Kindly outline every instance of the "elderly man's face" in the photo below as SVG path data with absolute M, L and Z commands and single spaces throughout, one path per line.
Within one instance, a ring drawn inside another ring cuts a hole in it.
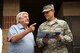
M 29 16 L 25 14 L 23 14 L 19 19 L 19 23 L 23 24 L 27 24 L 28 26 L 29 22 Z
M 44 15 L 47 20 L 50 20 L 54 15 L 54 11 L 50 10 L 51 11 L 44 12 Z

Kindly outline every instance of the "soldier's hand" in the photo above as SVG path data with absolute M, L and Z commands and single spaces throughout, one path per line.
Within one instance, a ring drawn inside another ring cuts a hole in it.
M 49 39 L 49 38 L 44 37 L 42 40 L 43 43 L 47 43 Z
M 55 38 L 58 42 L 59 41 L 61 40 L 60 36 L 56 36 Z
M 31 25 L 30 26 L 27 30 L 30 32 L 32 32 L 36 29 L 35 28 L 34 26 L 38 23 L 35 23 Z

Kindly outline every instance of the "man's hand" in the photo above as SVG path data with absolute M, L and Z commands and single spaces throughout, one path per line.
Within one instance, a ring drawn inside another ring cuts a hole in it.
M 32 32 L 36 29 L 35 28 L 34 26 L 38 23 L 35 23 L 31 25 L 30 26 L 27 30 L 30 32 Z
M 48 42 L 49 38 L 44 37 L 42 40 L 42 41 L 44 44 Z
M 55 34 L 55 39 L 58 41 L 62 40 L 61 39 L 60 34 L 62 33 L 60 32 L 55 32 L 56 36 Z
M 55 38 L 58 42 L 59 41 L 61 40 L 60 36 L 56 36 Z

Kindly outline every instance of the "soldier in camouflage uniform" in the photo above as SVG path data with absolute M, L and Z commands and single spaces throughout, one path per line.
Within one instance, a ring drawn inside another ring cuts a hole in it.
M 43 12 L 45 17 L 47 21 L 41 24 L 38 29 L 37 39 L 36 40 L 39 47 L 43 47 L 44 45 L 44 48 L 43 53 L 68 53 L 68 51 L 66 45 L 67 44 L 73 40 L 73 37 L 70 29 L 66 21 L 62 20 L 60 20 L 54 17 L 54 11 L 55 13 L 53 4 L 50 4 L 43 7 Z

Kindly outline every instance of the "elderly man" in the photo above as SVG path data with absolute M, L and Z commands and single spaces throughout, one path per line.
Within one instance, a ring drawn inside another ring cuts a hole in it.
M 44 48 L 43 53 L 68 53 L 68 51 L 66 45 L 67 44 L 73 40 L 73 37 L 70 29 L 66 21 L 57 19 L 54 15 L 55 11 L 54 9 L 54 5 L 52 4 L 50 4 L 43 7 L 43 12 L 45 17 L 47 21 L 41 24 L 38 29 L 37 39 L 36 40 L 39 47 L 43 47 L 44 45 Z
M 18 13 L 16 17 L 17 23 L 16 25 L 12 25 L 9 29 L 9 33 L 8 40 L 10 43 L 9 48 L 9 52 L 7 53 L 34 53 L 34 45 L 35 41 L 34 43 L 34 37 L 32 32 L 35 30 L 34 24 L 35 25 L 37 24 L 35 23 L 31 25 L 29 26 L 31 27 L 28 27 L 29 21 L 29 14 L 26 12 L 21 12 L 19 13 Z

